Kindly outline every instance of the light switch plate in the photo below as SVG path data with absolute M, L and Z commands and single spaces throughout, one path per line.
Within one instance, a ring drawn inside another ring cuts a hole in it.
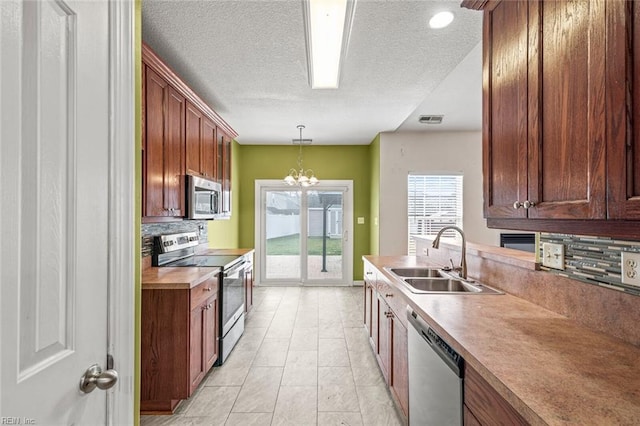
M 622 283 L 629 285 L 640 286 L 640 253 L 630 252 L 625 252 L 623 251 L 621 255 L 622 271 Z
M 358 217 L 357 220 L 357 224 L 365 224 L 365 218 L 363 217 Z
M 543 243 L 542 248 L 542 265 L 550 268 L 564 270 L 564 244 Z

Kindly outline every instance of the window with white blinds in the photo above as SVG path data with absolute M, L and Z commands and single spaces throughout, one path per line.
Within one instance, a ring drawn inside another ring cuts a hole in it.
M 408 228 L 409 240 L 408 255 L 415 255 L 415 235 L 434 236 L 445 226 L 454 225 L 462 228 L 463 204 L 463 175 L 408 175 Z M 455 233 L 449 230 L 442 237 L 455 237 Z

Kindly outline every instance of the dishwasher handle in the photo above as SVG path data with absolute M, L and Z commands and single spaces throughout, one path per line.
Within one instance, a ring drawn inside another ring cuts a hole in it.
M 464 359 L 445 341 L 430 327 L 428 323 L 418 316 L 416 312 L 409 306 L 407 306 L 407 317 L 410 324 L 416 329 L 419 334 L 452 371 L 459 377 L 463 377 L 464 365 Z

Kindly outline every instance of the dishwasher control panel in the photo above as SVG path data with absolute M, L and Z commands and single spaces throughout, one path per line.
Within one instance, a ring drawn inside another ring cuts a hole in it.
M 446 363 L 461 377 L 463 377 L 463 369 L 464 361 L 463 357 L 452 348 L 447 342 L 442 339 L 430 325 L 408 306 L 407 309 L 409 322 L 413 325 L 422 337 L 432 348 L 445 363 Z
M 442 352 L 452 360 L 456 365 L 461 365 L 462 359 L 461 355 L 459 354 L 452 348 L 430 327 L 429 327 L 427 331 L 427 336 L 431 341 L 433 343 L 440 348 Z

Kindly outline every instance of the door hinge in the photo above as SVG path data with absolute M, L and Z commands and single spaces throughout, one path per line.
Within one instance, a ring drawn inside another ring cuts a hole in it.
M 106 368 L 107 370 L 114 369 L 114 360 L 113 355 L 109 354 L 107 354 L 107 359 Z

